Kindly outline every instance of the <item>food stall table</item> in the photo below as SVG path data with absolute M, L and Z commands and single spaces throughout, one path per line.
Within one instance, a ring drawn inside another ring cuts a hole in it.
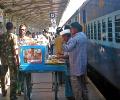
M 57 96 L 58 88 L 57 76 L 58 74 L 56 73 L 60 72 L 64 72 L 65 75 L 67 75 L 67 65 L 66 67 L 65 63 L 62 62 L 58 63 L 60 62 L 56 63 L 49 63 L 49 61 L 44 59 L 46 58 L 46 53 L 47 49 L 46 46 L 38 45 L 40 46 L 36 45 L 38 46 L 21 46 L 20 49 L 20 66 L 19 70 L 23 73 L 24 73 L 24 100 L 31 100 L 31 93 L 32 89 L 31 80 L 31 73 L 37 73 L 46 72 L 44 73 L 49 72 L 53 72 L 55 73 L 55 77 L 54 80 L 55 78 L 54 84 L 55 82 L 54 86 L 55 85 L 54 89 L 55 95 L 55 100 L 58 100 Z M 28 51 L 31 50 L 31 49 L 37 52 L 39 51 L 40 60 L 36 59 L 38 60 L 32 60 L 32 58 L 30 63 L 30 60 L 26 57 L 25 56 L 27 49 Z

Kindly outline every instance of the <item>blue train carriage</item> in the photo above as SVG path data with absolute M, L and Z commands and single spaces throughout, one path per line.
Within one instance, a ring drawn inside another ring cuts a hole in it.
M 120 90 L 120 0 L 87 0 L 80 8 L 80 23 L 83 25 L 88 37 L 89 41 L 88 46 L 89 46 L 88 55 L 88 62 L 91 66 L 114 86 L 118 89 Z
M 69 25 L 73 22 L 80 22 L 80 17 L 79 8 L 67 21 L 65 24 L 65 25 Z

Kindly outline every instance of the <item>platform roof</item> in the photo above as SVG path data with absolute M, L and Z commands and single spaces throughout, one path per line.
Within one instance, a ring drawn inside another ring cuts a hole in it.
M 33 24 L 42 28 L 44 28 L 50 25 L 50 15 L 48 14 L 52 13 L 55 13 L 56 17 L 56 20 L 57 24 L 58 24 L 65 9 L 66 8 L 69 1 L 70 0 L 0 0 L 0 8 L 2 8 L 6 14 L 9 14 L 10 16 L 18 18 L 25 22 Z

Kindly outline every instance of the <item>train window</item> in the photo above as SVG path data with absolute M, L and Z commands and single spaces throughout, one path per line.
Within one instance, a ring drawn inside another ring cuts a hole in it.
M 71 24 L 71 18 L 68 23 L 69 24 Z
M 88 23 L 88 37 L 90 40 L 90 25 Z
M 91 39 L 93 39 L 93 24 L 91 22 Z
M 98 23 L 98 40 L 101 40 L 101 24 L 99 20 Z
M 76 15 L 75 20 L 77 23 L 77 17 Z
M 113 40 L 112 31 L 112 18 L 110 16 L 108 19 L 108 41 L 112 41 Z
M 83 23 L 86 23 L 86 10 L 84 8 L 83 12 L 83 16 L 82 17 Z
M 104 18 L 102 21 L 102 36 L 104 42 L 106 39 L 106 22 Z
M 88 37 L 88 32 L 87 25 L 85 27 L 85 32 Z
M 116 42 L 120 42 L 120 15 L 116 15 L 118 16 L 115 16 L 115 38 Z
M 97 33 L 96 26 L 96 22 L 94 22 L 94 38 L 96 41 L 97 37 Z

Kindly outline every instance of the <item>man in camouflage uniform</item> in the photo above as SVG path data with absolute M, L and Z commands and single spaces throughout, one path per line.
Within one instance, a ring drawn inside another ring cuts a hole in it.
M 7 33 L 3 35 L 4 39 L 3 37 L 2 53 L 3 52 L 5 53 L 4 58 L 6 59 L 6 63 L 9 67 L 10 71 L 10 100 L 17 100 L 16 94 L 17 82 L 17 72 L 18 68 L 17 67 L 18 61 L 17 57 L 18 59 L 18 55 L 16 55 L 17 38 L 17 37 L 16 35 L 12 33 L 13 29 L 13 24 L 10 22 L 9 21 L 6 25 L 7 32 L 5 32 Z

